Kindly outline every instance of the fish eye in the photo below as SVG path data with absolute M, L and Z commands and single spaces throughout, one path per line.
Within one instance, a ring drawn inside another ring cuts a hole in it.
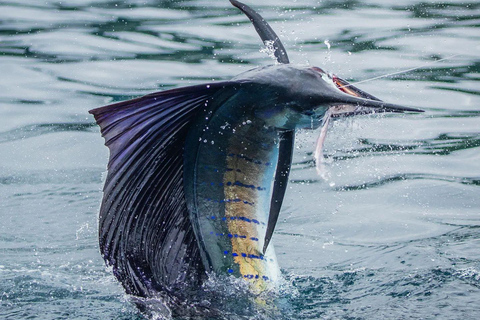
M 322 69 L 318 67 L 312 67 L 311 69 L 319 73 L 323 80 L 332 86 L 341 91 L 350 95 L 358 97 L 360 96 L 350 87 L 351 85 L 346 81 L 338 77 L 334 74 L 326 72 Z
M 311 69 L 318 72 L 323 75 L 323 74 L 327 74 L 324 70 L 318 67 L 312 67 Z

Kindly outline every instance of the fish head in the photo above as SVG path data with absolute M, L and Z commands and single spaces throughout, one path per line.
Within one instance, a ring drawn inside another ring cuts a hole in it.
M 345 81 L 341 78 L 318 67 L 309 67 L 290 65 L 279 65 L 254 69 L 239 76 L 236 80 L 243 84 L 254 83 L 254 89 L 248 96 L 253 97 L 257 115 L 271 125 L 283 129 L 291 130 L 300 129 L 315 129 L 322 125 L 326 115 L 336 118 L 365 114 L 392 112 L 396 113 L 411 112 L 423 112 L 423 110 L 385 102 Z
M 304 69 L 299 80 L 302 85 L 297 87 L 297 99 L 300 103 L 292 104 L 291 112 L 299 115 L 296 128 L 305 128 L 315 129 L 322 125 L 326 116 L 337 118 L 358 115 L 393 112 L 393 113 L 416 112 L 423 112 L 423 110 L 385 102 L 370 94 L 356 87 L 345 80 L 332 73 L 327 72 L 318 67 L 310 67 Z M 296 95 L 292 91 L 290 94 Z

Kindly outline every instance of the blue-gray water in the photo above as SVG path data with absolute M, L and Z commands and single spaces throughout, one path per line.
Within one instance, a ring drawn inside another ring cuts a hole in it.
M 383 1 L 269 0 L 252 4 L 280 34 L 293 63 L 317 65 L 353 82 L 418 66 L 418 70 L 360 84 L 361 88 L 385 100 L 426 109 L 425 114 L 363 117 L 334 123 L 329 130 L 326 147 L 327 180 L 318 177 L 311 159 L 317 132 L 304 132 L 298 135 L 291 181 L 274 240 L 281 268 L 290 287 L 284 294 L 290 304 L 289 319 L 479 319 L 480 315 L 480 6 L 478 1 Z M 167 88 L 229 78 L 251 68 L 272 63 L 247 19 L 226 0 L 214 1 L 0 0 L 0 319 L 141 319 L 97 251 L 97 213 L 108 152 L 88 110 L 115 101 L 122 100 Z M 451 59 L 431 65 L 424 64 L 454 55 Z

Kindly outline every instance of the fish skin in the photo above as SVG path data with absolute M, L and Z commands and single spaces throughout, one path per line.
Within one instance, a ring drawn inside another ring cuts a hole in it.
M 219 274 L 228 274 L 246 279 L 253 284 L 252 288 L 257 292 L 263 291 L 279 278 L 279 270 L 273 248 L 264 256 L 262 249 L 272 189 L 271 183 L 277 162 L 279 133 L 275 127 L 267 126 L 263 120 L 255 115 L 256 108 L 248 106 L 253 102 L 241 97 L 249 97 L 243 86 L 239 86 L 236 94 L 224 103 L 215 112 L 205 111 L 210 117 L 198 117 L 197 129 L 190 132 L 185 149 L 184 177 L 187 203 L 196 235 L 202 249 L 202 257 L 207 269 Z
M 139 297 L 159 299 L 172 308 L 173 315 L 186 315 L 191 312 L 182 307 L 185 300 L 190 302 L 207 278 L 207 273 L 223 276 L 233 276 L 247 280 L 253 292 L 260 292 L 271 289 L 280 275 L 272 244 L 268 245 L 279 213 L 285 190 L 290 166 L 294 131 L 303 128 L 315 129 L 320 126 L 328 109 L 336 117 L 377 112 L 400 112 L 420 110 L 387 103 L 318 68 L 291 65 L 281 42 L 268 24 L 250 8 L 237 1 L 230 1 L 249 16 L 261 38 L 273 42 L 277 61 L 284 64 L 256 68 L 239 75 L 231 80 L 169 90 L 91 110 L 110 151 L 107 176 L 99 217 L 99 235 L 100 249 L 107 265 L 112 266 L 114 274 L 128 293 Z M 213 309 L 200 303 L 191 310 L 192 314 L 212 315 Z M 222 129 L 224 120 L 237 129 L 227 134 L 215 134 L 215 130 Z M 281 140 L 286 131 L 290 133 L 289 143 L 282 147 Z M 256 161 L 267 165 L 261 169 Z M 218 170 L 214 175 L 208 168 Z
M 255 68 L 227 81 L 169 90 L 95 109 L 91 111 L 100 127 L 110 152 L 108 171 L 100 213 L 100 247 L 106 262 L 114 267 L 114 273 L 130 294 L 149 297 L 153 292 L 167 290 L 185 282 L 184 268 L 188 269 L 195 279 L 202 279 L 202 269 L 209 270 L 213 262 L 208 260 L 205 247 L 191 236 L 198 223 L 190 214 L 195 211 L 188 207 L 184 197 L 195 193 L 183 185 L 191 176 L 185 173 L 183 166 L 188 158 L 198 154 L 189 142 L 198 144 L 199 134 L 192 136 L 192 132 L 207 124 L 202 120 L 221 112 L 227 117 L 237 114 L 237 118 L 231 120 L 232 124 L 249 120 L 278 132 L 305 128 L 314 129 L 321 125 L 323 117 L 328 109 L 346 105 L 362 108 L 362 112 L 372 104 L 371 108 L 380 110 L 390 107 L 394 110 L 401 110 L 401 106 L 387 104 L 380 101 L 355 97 L 342 92 L 326 80 L 325 74 L 313 68 L 288 64 Z M 170 177 L 175 182 L 155 181 L 154 177 Z M 160 223 L 173 229 L 151 230 Z M 156 243 L 152 246 L 139 247 L 138 243 Z M 171 209 L 180 219 L 174 222 Z M 151 185 L 156 185 L 159 190 L 151 190 Z M 183 154 L 180 150 L 193 150 Z M 178 222 L 183 227 L 177 230 Z M 214 137 L 210 141 L 221 141 Z M 270 211 L 267 205 L 265 212 Z M 273 157 L 278 160 L 277 154 Z

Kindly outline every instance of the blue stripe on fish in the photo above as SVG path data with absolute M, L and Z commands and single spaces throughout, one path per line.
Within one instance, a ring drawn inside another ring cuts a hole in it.
M 243 258 L 254 259 L 264 260 L 268 260 L 265 256 L 261 255 L 248 254 L 244 253 L 240 253 L 232 252 L 231 254 L 233 257 L 242 256 Z M 229 251 L 225 250 L 224 253 L 226 255 L 228 255 L 229 253 Z
M 260 279 L 260 277 L 257 273 L 257 275 L 250 274 L 246 274 L 242 276 L 247 279 Z M 265 281 L 267 281 L 270 279 L 266 276 L 262 276 L 261 279 Z
M 255 189 L 259 191 L 263 191 L 266 190 L 266 187 L 252 185 L 248 185 L 238 181 L 233 182 L 229 181 L 230 182 L 222 183 L 217 183 L 218 186 L 225 186 L 223 185 L 231 186 L 237 186 L 251 189 Z M 205 185 L 208 183 L 206 182 L 202 182 L 198 184 L 201 185 Z M 211 186 L 215 186 L 215 184 L 214 182 L 210 182 L 209 185 Z
M 206 165 L 205 164 L 204 169 L 205 169 L 213 171 L 218 173 L 221 171 L 215 167 L 210 166 Z M 235 171 L 240 173 L 243 172 L 239 169 L 227 168 L 225 168 L 225 171 L 229 172 L 231 171 Z
M 217 233 L 213 232 L 210 232 L 211 235 L 220 236 L 228 236 L 230 238 L 235 237 L 233 238 L 248 239 L 254 241 L 259 241 L 259 239 L 255 237 L 248 237 L 244 235 L 233 234 Z
M 204 200 L 213 202 L 218 203 L 228 203 L 232 202 L 237 203 L 241 202 L 245 204 L 253 206 L 256 203 L 252 202 L 251 202 L 237 198 L 235 199 L 226 199 L 218 200 L 209 198 L 205 198 Z
M 263 225 L 266 225 L 266 223 L 259 221 L 255 219 L 251 219 L 244 217 L 238 217 L 234 216 L 232 217 L 222 217 L 221 220 L 226 221 L 227 219 L 234 220 L 239 220 L 247 222 L 252 223 Z M 210 219 L 214 220 L 218 217 L 214 216 L 211 216 Z
M 229 153 L 225 156 L 230 157 L 236 157 L 240 159 L 242 159 L 248 162 L 254 163 L 254 164 L 270 166 L 272 164 L 269 162 L 265 162 L 248 157 L 241 154 Z
M 256 275 L 252 274 L 246 274 L 242 276 L 247 279 L 260 279 L 260 277 L 257 273 Z M 267 281 L 270 279 L 266 276 L 262 276 L 261 279 L 262 280 Z

